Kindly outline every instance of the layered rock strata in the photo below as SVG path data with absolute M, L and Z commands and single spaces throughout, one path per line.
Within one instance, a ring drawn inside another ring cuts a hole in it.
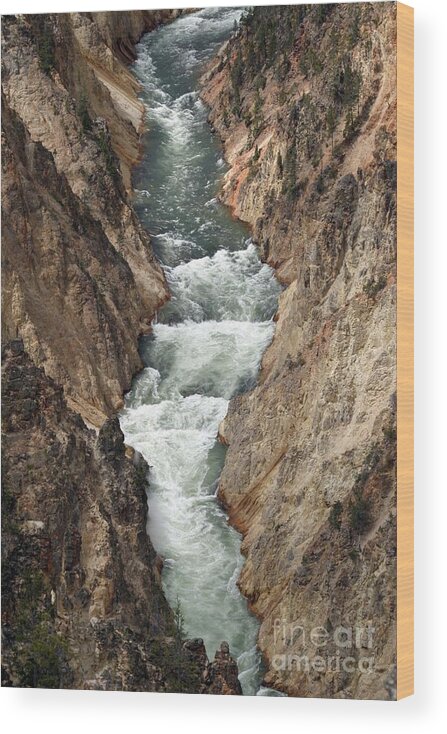
M 99 426 L 121 406 L 123 391 L 129 387 L 133 375 L 141 366 L 137 345 L 138 335 L 148 330 L 155 311 L 168 297 L 164 276 L 153 255 L 149 238 L 139 223 L 131 204 L 130 168 L 137 160 L 145 110 L 137 96 L 138 84 L 122 60 L 130 55 L 131 44 L 146 30 L 175 16 L 174 11 L 159 11 L 153 16 L 149 13 L 70 14 L 5 17 L 2 24 L 2 100 L 3 118 L 2 193 L 3 244 L 2 251 L 2 327 L 5 340 L 21 337 L 31 358 L 64 388 L 68 403 L 90 423 Z

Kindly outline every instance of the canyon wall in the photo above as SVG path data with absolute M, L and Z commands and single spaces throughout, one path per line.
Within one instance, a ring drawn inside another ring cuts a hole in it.
M 149 329 L 152 316 L 168 295 L 162 271 L 154 258 L 148 235 L 140 225 L 131 205 L 130 167 L 137 161 L 145 109 L 137 97 L 138 84 L 121 59 L 144 31 L 176 15 L 173 11 L 159 11 L 152 17 L 150 13 L 115 13 L 6 16 L 2 24 L 2 89 L 3 129 L 2 184 L 3 220 L 2 281 L 3 300 L 2 323 L 4 340 L 21 337 L 31 358 L 64 388 L 68 403 L 90 423 L 99 426 L 121 406 L 123 391 L 128 390 L 133 375 L 141 366 L 137 345 L 138 335 Z
M 210 108 L 210 120 L 221 138 L 229 165 L 220 197 L 238 217 L 250 223 L 263 258 L 274 267 L 285 288 L 280 299 L 275 336 L 263 359 L 258 385 L 252 392 L 234 397 L 219 433 L 229 448 L 218 491 L 234 525 L 242 532 L 245 561 L 239 584 L 262 623 L 258 640 L 267 664 L 266 683 L 292 695 L 368 698 L 395 698 L 396 532 L 396 415 L 396 4 L 360 4 L 258 8 L 246 14 L 236 35 L 225 46 L 203 79 L 203 98 Z

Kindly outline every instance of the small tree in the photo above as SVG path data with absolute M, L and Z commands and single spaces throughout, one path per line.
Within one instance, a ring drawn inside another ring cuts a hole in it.
M 235 86 L 233 89 L 232 102 L 233 100 L 232 111 L 233 115 L 239 119 L 240 119 L 242 110 L 240 94 L 239 87 Z
M 263 117 L 262 113 L 263 101 L 259 89 L 257 89 L 256 93 L 255 100 L 252 112 L 253 130 L 253 137 L 256 138 L 261 130 L 263 123 Z
M 352 68 L 349 60 L 345 63 L 343 79 L 342 100 L 342 104 L 347 107 L 351 107 L 353 104 L 358 103 L 362 79 L 360 73 Z
M 277 160 L 277 162 L 278 174 L 281 179 L 283 175 L 283 162 L 282 158 L 281 153 L 282 152 L 278 151 Z
M 181 646 L 185 638 L 185 633 L 184 618 L 179 597 L 177 595 L 176 604 L 174 611 L 175 635 L 177 648 Z
M 39 570 L 27 570 L 23 577 L 13 625 L 13 629 L 17 643 L 17 654 L 15 666 L 21 687 L 44 688 L 61 688 L 64 672 L 67 668 L 69 648 L 67 642 L 56 633 L 52 612 L 48 602 L 48 591 L 43 575 Z
M 358 6 L 354 10 L 353 20 L 349 37 L 349 42 L 351 47 L 354 47 L 358 41 L 360 36 L 360 12 Z
M 118 172 L 116 167 L 115 160 L 108 136 L 104 130 L 101 130 L 97 137 L 98 144 L 101 151 L 104 156 L 106 164 L 106 168 L 109 174 L 112 178 L 116 177 Z M 146 467 L 143 466 L 144 475 L 146 478 Z
M 296 191 L 296 143 L 295 138 L 287 150 L 284 163 L 283 190 L 284 195 L 285 193 L 290 199 Z
M 92 122 L 88 110 L 87 101 L 85 93 L 82 93 L 78 104 L 77 110 L 82 126 L 84 132 L 91 131 L 92 127 Z
M 231 67 L 230 75 L 233 89 L 238 89 L 242 83 L 243 79 L 244 69 L 244 65 L 241 52 L 238 50 L 234 61 Z
M 331 149 L 333 153 L 334 141 L 334 134 L 336 127 L 336 114 L 335 109 L 332 104 L 327 111 L 326 119 L 326 123 L 329 135 L 331 136 Z
M 55 66 L 55 53 L 53 37 L 49 29 L 45 25 L 38 39 L 38 50 L 39 62 L 42 70 L 49 75 Z
M 343 507 L 340 501 L 337 501 L 331 508 L 329 516 L 329 522 L 331 526 L 335 529 L 339 530 L 341 526 L 341 518 Z
M 350 506 L 350 523 L 353 530 L 360 534 L 365 532 L 371 527 L 372 522 L 370 502 L 365 498 L 361 492 L 358 492 Z

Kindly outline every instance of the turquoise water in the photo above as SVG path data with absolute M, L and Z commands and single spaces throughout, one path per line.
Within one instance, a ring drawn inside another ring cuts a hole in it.
M 216 499 L 217 484 L 225 456 L 225 448 L 216 440 L 219 423 L 225 417 L 230 397 L 254 385 L 262 354 L 273 336 L 273 318 L 280 289 L 271 269 L 261 262 L 244 226 L 230 217 L 228 210 L 215 199 L 225 168 L 219 144 L 206 121 L 207 112 L 198 95 L 198 80 L 204 66 L 230 34 L 242 10 L 209 8 L 186 16 L 147 35 L 140 44 L 134 70 L 143 87 L 141 97 L 147 108 L 147 131 L 144 143 L 145 154 L 134 178 L 137 213 L 152 235 L 154 250 L 165 271 L 173 299 L 160 311 L 151 335 L 142 339 L 141 352 L 146 369 L 135 379 L 120 418 L 127 443 L 142 453 L 151 467 L 150 474 L 148 532 L 157 551 L 164 557 L 163 586 L 172 607 L 179 598 L 188 636 L 203 638 L 210 658 L 223 640 L 229 641 L 232 655 L 237 658 L 244 695 L 273 695 L 260 687 L 263 672 L 256 642 L 259 625 L 236 586 L 242 564 L 239 534 L 228 525 L 226 516 Z

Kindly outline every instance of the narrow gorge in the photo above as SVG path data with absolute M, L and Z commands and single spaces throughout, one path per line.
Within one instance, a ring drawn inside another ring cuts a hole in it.
M 394 2 L 245 9 L 230 8 L 6 16 L 2 23 L 2 423 L 3 685 L 230 694 L 395 698 L 396 450 L 395 340 L 396 262 L 396 8 Z M 333 630 L 361 630 L 348 652 L 353 664 L 343 669 Z M 315 630 L 325 630 L 328 667 L 316 665 Z
M 2 214 L 2 359 L 2 530 L 2 628 L 3 634 L 2 685 L 239 694 L 238 667 L 219 637 L 218 651 L 209 661 L 202 638 L 187 639 L 179 615 L 169 607 L 160 585 L 160 561 L 147 534 L 146 462 L 126 448 L 115 412 L 123 406 L 122 395 L 141 366 L 137 337 L 150 329 L 152 317 L 169 296 L 165 277 L 153 253 L 150 240 L 133 209 L 130 173 L 140 154 L 146 111 L 136 92 L 141 88 L 127 65 L 135 59 L 135 44 L 144 33 L 182 14 L 182 10 L 5 17 L 2 24 Z
M 145 37 L 137 49 L 136 73 L 142 85 L 148 123 L 146 151 L 134 177 L 137 189 L 136 210 L 152 237 L 153 246 L 167 278 L 171 299 L 159 312 L 151 335 L 142 339 L 141 350 L 146 367 L 127 396 L 121 422 L 126 442 L 139 451 L 151 466 L 149 496 L 149 534 L 156 549 L 164 557 L 163 584 L 172 607 L 179 601 L 188 635 L 203 637 L 210 656 L 224 638 L 238 663 L 244 694 L 256 694 L 262 677 L 260 656 L 256 646 L 258 627 L 236 585 L 242 563 L 239 534 L 230 528 L 215 495 L 225 451 L 217 439 L 218 425 L 226 414 L 229 398 L 255 384 L 261 355 L 273 335 L 273 317 L 280 288 L 270 267 L 261 263 L 245 228 L 231 218 L 229 211 L 215 199 L 224 169 L 221 150 L 207 123 L 207 110 L 199 98 L 198 79 L 203 67 L 231 32 L 241 10 L 206 10 L 185 16 Z

